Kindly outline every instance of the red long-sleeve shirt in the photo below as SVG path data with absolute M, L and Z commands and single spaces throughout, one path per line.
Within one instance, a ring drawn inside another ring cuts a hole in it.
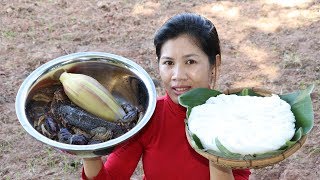
M 209 179 L 209 164 L 208 160 L 197 153 L 192 149 L 187 140 L 185 133 L 185 125 L 184 121 L 186 117 L 186 109 L 183 107 L 173 102 L 168 95 L 167 95 L 158 99 L 155 111 L 152 117 L 148 123 L 137 135 L 125 142 L 117 146 L 113 152 L 108 157 L 104 166 L 95 178 L 96 179 L 130 179 L 141 157 L 145 174 L 144 179 L 159 180 L 181 179 L 196 180 Z M 236 180 L 244 180 L 249 179 L 250 171 L 248 170 L 233 170 L 233 173 Z M 85 179 L 85 175 L 83 170 L 82 174 L 82 178 Z

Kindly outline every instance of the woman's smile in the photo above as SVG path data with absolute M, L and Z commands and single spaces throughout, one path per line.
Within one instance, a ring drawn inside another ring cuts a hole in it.
M 172 86 L 172 88 L 175 94 L 178 96 L 190 90 L 191 88 L 191 86 Z

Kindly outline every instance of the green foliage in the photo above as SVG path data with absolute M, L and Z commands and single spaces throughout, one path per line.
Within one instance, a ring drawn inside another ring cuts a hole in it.
M 2 32 L 2 36 L 6 38 L 11 39 L 15 37 L 16 35 L 17 34 L 13 31 L 9 30 Z
M 9 141 L 4 139 L 0 139 L 0 152 L 1 154 L 5 154 L 6 152 L 10 151 L 14 148 L 13 144 Z
M 197 136 L 196 134 L 192 134 L 192 137 L 195 143 L 198 147 L 198 148 L 203 149 L 204 149 L 204 148 L 200 140 Z
M 297 91 L 293 93 L 281 95 L 279 95 L 281 99 L 285 100 L 285 101 L 291 105 L 291 110 L 293 113 L 296 119 L 296 129 L 299 129 L 301 126 L 303 130 L 302 134 L 305 135 L 310 132 L 313 126 L 314 122 L 314 114 L 312 105 L 311 96 L 310 95 L 314 88 L 314 85 L 309 85 L 305 90 Z

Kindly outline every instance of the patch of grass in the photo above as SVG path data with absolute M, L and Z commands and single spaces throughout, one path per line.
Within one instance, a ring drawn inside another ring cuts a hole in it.
M 79 172 L 78 171 L 82 164 L 80 159 L 75 157 L 70 158 L 67 156 L 62 155 L 64 154 L 56 154 L 56 152 L 53 148 L 49 147 L 47 147 L 46 150 L 46 154 L 47 154 L 45 158 L 46 160 L 46 165 L 51 168 L 61 168 L 64 172 L 69 173 Z
M 306 82 L 300 82 L 299 87 L 299 89 L 306 89 L 307 88 L 307 84 L 304 83 Z
M 318 79 L 314 81 L 315 86 L 320 86 L 320 79 Z
M 53 156 L 53 152 L 52 148 L 48 148 L 50 147 L 46 148 L 47 156 L 48 161 L 47 159 L 47 165 L 51 168 L 55 167 L 56 163 L 56 161 L 55 161 Z
M 54 28 L 52 24 L 49 24 L 47 27 L 48 33 L 50 34 L 54 32 Z
M 31 158 L 27 160 L 27 168 L 30 172 L 34 173 L 35 171 L 35 167 L 40 164 L 41 164 L 42 158 Z
M 70 19 L 72 23 L 72 24 L 76 24 L 78 21 L 78 17 L 72 16 Z
M 309 152 L 309 156 L 319 156 L 320 154 L 320 147 L 314 147 L 310 149 Z
M 13 145 L 8 141 L 1 139 L 0 140 L 0 153 L 3 154 L 6 152 L 11 151 L 9 150 L 13 149 Z
M 302 67 L 302 62 L 298 54 L 293 52 L 285 52 L 283 55 L 283 59 L 282 63 L 284 68 L 298 68 Z
M 37 173 L 38 171 L 42 169 L 41 166 L 45 166 L 46 168 L 53 169 L 58 169 L 63 172 L 67 174 L 78 173 L 80 168 L 82 167 L 82 164 L 80 159 L 76 157 L 69 157 L 59 153 L 56 153 L 55 149 L 50 147 L 47 147 L 43 150 L 46 152 L 42 155 L 37 157 L 31 157 L 26 160 L 27 167 L 26 168 L 29 172 L 33 173 Z
M 71 160 L 66 157 L 64 157 L 63 164 L 63 168 L 64 172 L 68 172 L 72 173 L 77 172 L 82 165 L 81 160 L 73 159 Z
M 74 37 L 72 37 L 74 36 L 70 33 L 66 34 L 63 34 L 62 36 L 62 40 L 65 41 L 72 41 Z
M 3 32 L 2 31 L 1 35 L 6 38 L 11 39 L 15 37 L 16 35 L 16 33 L 15 32 L 10 30 L 7 30 Z
M 30 27 L 30 28 L 27 33 L 26 36 L 32 40 L 32 41 L 36 41 L 37 37 L 38 38 L 35 27 L 34 26 Z

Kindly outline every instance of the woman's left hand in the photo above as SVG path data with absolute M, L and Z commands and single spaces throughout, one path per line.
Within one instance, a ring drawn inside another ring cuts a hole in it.
M 220 166 L 219 166 L 215 164 L 211 161 L 209 160 L 210 177 L 210 180 L 234 180 L 234 175 L 233 177 L 232 169 Z

